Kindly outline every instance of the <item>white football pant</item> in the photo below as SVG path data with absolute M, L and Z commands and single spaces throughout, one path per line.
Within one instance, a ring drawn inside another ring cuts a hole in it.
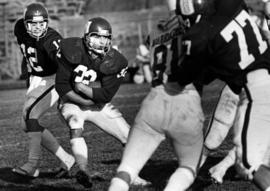
M 152 89 L 143 102 L 139 112 L 136 117 L 134 126 L 131 130 L 127 144 L 124 151 L 121 163 L 117 170 L 119 172 L 123 171 L 129 174 L 131 182 L 132 183 L 139 173 L 142 168 L 162 141 L 167 137 L 171 140 L 173 147 L 179 163 L 179 167 L 171 177 L 165 189 L 166 191 L 185 190 L 191 185 L 195 178 L 202 151 L 203 143 L 203 127 L 204 117 L 201 105 L 201 100 L 199 95 L 192 84 L 182 91 L 170 88 L 166 88 L 162 85 L 152 88 Z M 109 190 L 110 191 L 128 190 L 128 187 L 124 187 L 117 183 L 114 178 L 111 182 Z

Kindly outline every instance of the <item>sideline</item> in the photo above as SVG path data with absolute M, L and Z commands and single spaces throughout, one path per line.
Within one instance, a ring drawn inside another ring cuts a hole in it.
M 0 80 L 0 91 L 3 90 L 19 89 L 26 89 L 26 81 L 24 80 L 19 80 L 13 79 L 15 80 Z

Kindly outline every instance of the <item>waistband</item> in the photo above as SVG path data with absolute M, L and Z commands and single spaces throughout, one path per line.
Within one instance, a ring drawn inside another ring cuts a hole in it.
M 174 83 L 169 83 L 163 84 L 153 87 L 155 89 L 160 89 L 164 90 L 167 94 L 172 96 L 176 95 L 183 94 L 187 93 L 191 95 L 199 95 L 196 89 L 193 84 L 189 84 L 185 86 L 184 87 L 179 85 L 177 82 L 172 82 Z

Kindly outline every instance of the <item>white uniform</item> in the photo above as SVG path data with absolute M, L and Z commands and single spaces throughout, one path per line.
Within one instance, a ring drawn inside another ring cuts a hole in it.
M 210 150 L 217 149 L 224 140 L 226 137 L 230 129 L 233 125 L 237 110 L 239 101 L 239 96 L 234 93 L 227 85 L 225 85 L 221 92 L 217 105 L 213 114 L 212 118 L 209 123 L 205 139 L 205 147 L 206 147 Z
M 84 122 L 87 121 L 91 122 L 95 124 L 100 128 L 111 135 L 115 137 L 123 143 L 125 143 L 127 139 L 129 131 L 130 126 L 129 125 L 124 119 L 121 114 L 119 110 L 115 108 L 112 104 L 109 103 L 105 104 L 101 109 L 98 105 L 94 105 L 91 107 L 85 107 L 85 108 L 72 103 L 66 103 L 64 104 L 60 104 L 59 107 L 61 113 L 64 118 L 68 123 L 69 127 L 72 129 L 83 129 L 84 127 Z
M 118 168 L 118 174 L 112 180 L 109 191 L 128 190 L 128 184 L 132 183 L 140 171 L 156 149 L 163 140 L 168 137 L 172 143 L 179 163 L 179 167 L 172 175 L 165 189 L 166 191 L 185 190 L 191 185 L 195 178 L 202 151 L 203 141 L 203 127 L 204 117 L 201 105 L 201 100 L 199 95 L 192 83 L 185 87 L 181 87 L 175 82 L 167 82 L 170 77 L 173 74 L 172 69 L 177 66 L 180 50 L 175 45 L 179 44 L 177 40 L 181 40 L 181 32 L 177 25 L 178 21 L 176 17 L 171 17 L 167 24 L 166 30 L 161 30 L 153 31 L 150 36 L 150 50 L 153 75 L 152 88 L 147 96 L 142 103 L 140 110 L 137 114 L 133 128 L 131 130 L 127 144 L 125 148 L 120 166 Z M 172 59 L 175 52 L 176 60 Z
M 23 110 L 23 115 L 24 119 L 35 118 L 37 118 L 47 111 L 50 108 L 58 101 L 59 96 L 55 90 L 54 86 L 55 82 L 55 74 L 52 74 L 54 75 L 44 77 L 34 76 L 30 76 L 30 85 L 27 91 L 26 95 L 26 99 Z

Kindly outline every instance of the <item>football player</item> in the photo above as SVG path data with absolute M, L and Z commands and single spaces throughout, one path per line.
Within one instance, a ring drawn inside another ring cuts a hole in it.
M 150 56 L 148 48 L 146 44 L 144 43 L 141 43 L 137 49 L 136 61 L 135 61 L 138 65 L 139 69 L 138 70 L 135 74 L 133 78 L 133 80 L 136 84 L 140 84 L 144 82 L 145 80 L 147 83 L 151 83 L 151 77 L 152 79 L 151 71 L 150 60 Z
M 264 10 L 264 15 L 267 22 L 268 27 L 269 29 L 270 24 L 269 26 L 270 22 L 269 24 L 270 18 L 270 1 L 269 0 L 265 0 L 263 1 L 264 3 L 264 8 L 263 12 Z
M 24 18 L 18 20 L 15 25 L 14 32 L 23 55 L 28 64 L 29 80 L 30 83 L 26 93 L 26 98 L 23 109 L 23 118 L 26 128 L 25 130 L 29 138 L 29 152 L 28 161 L 23 166 L 13 169 L 13 172 L 22 176 L 33 178 L 37 177 L 39 174 L 39 166 L 41 155 L 41 145 L 55 155 L 63 163 L 63 167 L 68 171 L 72 167 L 75 161 L 74 157 L 66 152 L 59 144 L 56 138 L 52 135 L 50 131 L 39 123 L 39 118 L 50 108 L 55 104 L 59 97 L 54 88 L 56 70 L 57 66 L 55 60 L 57 50 L 59 42 L 62 38 L 60 34 L 48 26 L 48 13 L 45 7 L 39 3 L 32 3 L 27 6 L 24 14 Z
M 218 102 L 216 106 L 207 128 L 206 131 L 205 136 L 203 153 L 200 166 L 202 166 L 206 160 L 210 151 L 218 148 L 222 144 L 226 137 L 229 131 L 232 127 L 235 119 L 239 101 L 239 96 L 230 89 L 228 85 L 225 85 L 221 91 Z M 233 148 L 221 162 L 214 166 L 209 169 L 209 172 L 211 177 L 215 183 L 223 183 L 223 178 L 225 174 L 229 167 L 231 167 L 234 163 L 235 157 L 234 153 L 236 148 Z
M 223 89 L 219 99 L 219 101 L 211 120 L 209 124 L 208 132 L 205 141 L 205 150 L 209 150 L 216 149 L 223 141 L 228 132 L 228 130 L 232 127 L 233 123 L 236 113 L 237 106 L 239 101 L 239 96 L 232 92 L 228 86 L 225 86 Z M 235 148 L 232 148 L 228 153 L 228 154 L 221 162 L 214 166 L 209 169 L 210 174 L 216 183 L 223 183 L 223 178 L 228 168 L 234 164 L 235 156 Z M 262 30 L 269 42 L 269 30 L 265 23 L 265 19 L 260 17 L 260 22 L 256 22 L 259 20 L 255 20 L 256 23 Z M 264 7 L 264 14 L 267 19 L 268 11 L 268 2 L 265 2 Z
M 201 75 L 201 71 L 209 73 L 216 78 L 225 81 L 234 93 L 239 94 L 239 104 L 233 126 L 234 130 L 235 160 L 236 167 L 239 174 L 248 179 L 253 181 L 262 191 L 270 190 L 270 163 L 269 153 L 270 131 L 269 126 L 270 108 L 269 101 L 270 92 L 269 88 L 270 82 L 270 77 L 269 73 L 270 67 L 269 63 L 270 55 L 270 50 L 267 43 L 267 40 L 246 10 L 246 6 L 243 0 L 217 0 L 213 1 L 183 0 L 177 0 L 177 13 L 182 15 L 185 19 L 189 21 L 190 27 L 183 37 L 183 43 L 186 47 L 186 55 L 178 70 L 179 74 L 179 84 L 184 85 L 193 82 L 197 75 Z M 203 83 L 205 78 L 201 78 Z
M 192 184 L 196 176 L 201 156 L 203 144 L 203 127 L 204 117 L 202 109 L 200 96 L 193 84 L 189 84 L 185 86 L 179 86 L 175 81 L 178 76 L 175 72 L 177 67 L 181 51 L 181 47 L 177 46 L 181 40 L 181 36 L 184 30 L 181 23 L 181 19 L 175 15 L 173 10 L 172 15 L 167 22 L 159 23 L 158 28 L 151 33 L 149 37 L 151 57 L 151 62 L 153 74 L 152 87 L 150 91 L 142 103 L 140 110 L 135 119 L 134 125 L 130 132 L 128 141 L 126 145 L 120 165 L 117 169 L 117 173 L 111 181 L 109 191 L 127 191 L 137 175 L 162 141 L 167 137 L 171 142 L 178 160 L 178 167 L 171 176 L 164 190 L 167 191 L 184 191 Z
M 111 46 L 112 36 L 112 28 L 109 22 L 103 18 L 99 17 L 95 17 L 88 20 L 85 26 L 84 34 L 82 38 L 68 38 L 61 41 L 58 56 L 58 61 L 59 65 L 56 77 L 56 90 L 59 94 L 61 99 L 59 107 L 60 112 L 70 129 L 70 138 L 71 148 L 80 170 L 76 174 L 77 182 L 86 187 L 92 187 L 91 174 L 88 169 L 88 149 L 85 140 L 82 135 L 85 121 L 90 121 L 106 132 L 119 140 L 122 144 L 126 143 L 130 127 L 123 117 L 119 110 L 114 107 L 110 102 L 118 90 L 125 75 L 128 63 L 125 57 L 118 51 Z M 142 184 L 143 179 L 137 178 L 135 184 Z

